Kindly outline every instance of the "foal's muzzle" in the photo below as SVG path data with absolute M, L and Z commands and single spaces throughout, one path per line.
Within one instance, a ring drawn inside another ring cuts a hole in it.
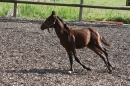
M 49 30 L 50 26 L 49 28 L 44 22 L 41 26 L 41 29 L 44 30 L 44 29 L 48 29 L 49 34 L 50 32 L 50 28 Z
M 48 28 L 46 27 L 48 26 L 44 25 L 44 22 L 41 26 L 42 31 L 43 30 Z

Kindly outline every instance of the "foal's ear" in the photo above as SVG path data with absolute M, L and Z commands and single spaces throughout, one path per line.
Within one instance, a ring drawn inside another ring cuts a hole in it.
M 56 12 L 54 11 L 52 11 L 52 15 L 56 15 Z
M 63 25 L 65 26 L 63 27 L 68 28 L 68 25 L 66 24 Z
M 71 30 L 71 28 L 68 28 L 70 27 L 66 24 L 64 24 L 64 26 L 67 30 Z

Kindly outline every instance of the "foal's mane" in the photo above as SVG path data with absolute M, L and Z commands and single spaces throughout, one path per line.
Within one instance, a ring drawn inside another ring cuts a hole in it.
M 64 24 L 64 27 L 67 33 L 72 34 L 73 34 L 73 32 L 72 28 L 71 28 L 66 24 Z
M 63 24 L 64 24 L 63 18 L 62 20 L 59 16 L 58 16 L 57 17 Z
M 64 31 L 68 33 L 72 33 L 72 28 L 68 27 L 69 26 L 65 23 L 64 23 L 63 19 L 61 19 L 58 15 L 57 17 L 64 25 Z

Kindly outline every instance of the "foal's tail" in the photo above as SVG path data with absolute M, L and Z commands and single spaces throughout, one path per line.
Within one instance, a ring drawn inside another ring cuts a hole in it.
M 101 42 L 106 45 L 108 46 L 112 46 L 113 44 L 107 40 L 102 36 L 101 38 Z

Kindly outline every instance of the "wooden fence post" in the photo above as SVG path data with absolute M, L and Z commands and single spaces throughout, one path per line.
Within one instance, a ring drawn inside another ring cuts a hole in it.
M 13 17 L 16 17 L 17 15 L 17 3 L 14 3 L 14 8 Z
M 79 14 L 79 21 L 83 20 L 82 19 L 82 13 L 83 7 L 80 7 Z M 83 0 L 80 0 L 80 5 L 84 4 L 83 3 Z
M 50 1 L 54 1 L 55 4 L 56 2 L 56 0 L 52 0 Z

